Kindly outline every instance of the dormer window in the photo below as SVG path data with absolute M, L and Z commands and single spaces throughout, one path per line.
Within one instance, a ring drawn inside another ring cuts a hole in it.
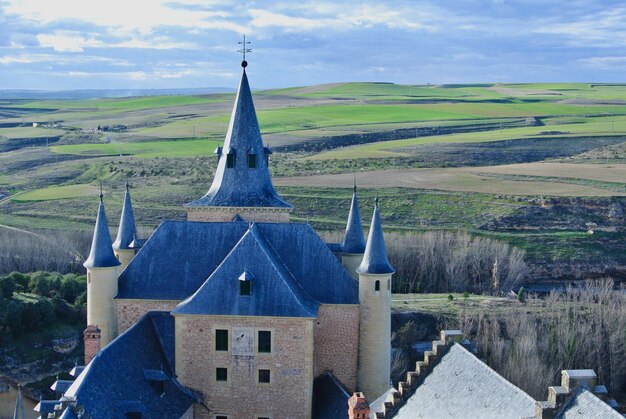
M 214 153 L 217 157 L 217 161 L 219 164 L 219 160 L 222 154 L 222 147 L 220 147 L 218 146 L 214 151 Z
M 240 295 L 242 295 L 246 296 L 251 295 L 251 282 L 252 276 L 248 271 L 244 271 L 239 277 Z
M 380 291 L 380 282 L 381 281 L 377 280 L 375 282 L 375 291 Z
M 265 158 L 266 165 L 270 166 L 269 165 L 269 155 L 274 153 L 272 151 L 269 147 L 263 147 L 264 154 Z
M 235 158 L 236 156 L 234 152 L 232 151 L 230 151 L 226 156 L 226 168 L 234 168 L 235 164 Z
M 249 168 L 253 169 L 257 167 L 256 160 L 256 154 L 249 154 L 247 155 L 248 161 L 248 168 Z

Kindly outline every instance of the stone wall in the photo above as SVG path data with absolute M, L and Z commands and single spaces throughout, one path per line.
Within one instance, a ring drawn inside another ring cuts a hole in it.
M 275 222 L 286 223 L 290 221 L 290 209 L 282 208 L 263 208 L 241 207 L 189 207 L 187 217 L 188 221 L 213 222 L 230 222 L 238 213 L 245 221 L 258 222 Z
M 202 406 L 196 404 L 194 418 L 211 418 L 215 415 L 226 415 L 230 418 L 255 418 L 260 416 L 274 418 L 311 418 L 313 371 L 313 337 L 314 319 L 292 318 L 176 315 L 176 373 L 181 384 L 202 393 L 210 413 Z M 258 354 L 257 339 L 259 329 L 272 331 L 272 352 L 268 354 Z M 228 351 L 215 351 L 215 329 L 225 329 L 229 330 Z M 270 384 L 258 383 L 258 369 L 270 369 Z M 228 379 L 224 382 L 215 380 L 217 367 L 228 369 Z M 244 336 L 252 336 L 252 340 L 246 340 Z
M 180 301 L 168 300 L 148 300 L 126 299 L 116 299 L 118 326 L 118 333 L 121 334 L 138 321 L 141 316 L 150 311 L 171 311 Z
M 327 371 L 331 372 L 350 392 L 355 391 L 357 371 L 359 331 L 359 305 L 320 305 L 314 329 L 315 344 L 314 361 L 314 376 L 316 377 Z

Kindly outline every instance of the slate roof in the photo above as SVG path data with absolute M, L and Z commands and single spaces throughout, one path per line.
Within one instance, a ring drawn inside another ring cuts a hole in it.
M 40 401 L 35 407 L 33 410 L 39 413 L 41 418 L 47 418 L 48 414 L 54 412 L 54 409 L 55 405 L 59 404 L 62 402 L 59 400 L 40 400 Z
M 376 202 L 370 227 L 368 236 L 367 243 L 362 261 L 356 270 L 358 273 L 369 274 L 392 274 L 394 271 L 388 260 L 379 211 L 378 202 Z
M 82 266 L 89 268 L 112 267 L 121 265 L 115 256 L 112 247 L 111 239 L 105 212 L 102 196 L 101 194 L 97 219 L 96 222 L 89 256 Z
M 364 253 L 365 247 L 365 242 L 361 220 L 356 192 L 356 186 L 355 186 L 352 198 L 351 205 L 346 228 L 342 244 L 342 251 L 346 253 L 356 254 L 360 254 Z
M 249 229 L 249 222 L 233 222 L 215 223 L 166 221 L 160 225 L 119 277 L 118 299 L 146 299 L 183 300 L 195 293 L 239 242 Z M 302 289 L 317 303 L 334 304 L 358 304 L 358 286 L 330 250 L 308 224 L 292 223 L 254 223 L 258 235 L 263 237 L 267 246 L 275 253 L 274 260 L 279 260 Z M 268 258 L 241 245 L 240 254 L 229 263 L 235 279 L 248 267 L 264 261 Z
M 612 418 L 619 419 L 625 418 L 614 409 L 587 389 L 582 386 L 575 391 L 575 395 L 562 407 L 556 417 L 558 419 L 593 419 L 597 418 L 608 419 Z
M 445 418 L 494 418 L 503 419 L 508 418 L 535 417 L 535 400 L 523 391 L 509 382 L 456 342 L 436 365 L 393 418 L 402 419 L 426 418 L 430 419 Z
M 68 380 L 61 380 L 57 379 L 50 388 L 52 390 L 55 392 L 63 394 L 70 387 L 73 382 L 74 381 Z
M 332 374 L 327 372 L 321 375 L 314 380 L 313 387 L 313 398 L 312 419 L 348 419 L 348 402 L 350 395 L 340 383 Z
M 181 303 L 173 310 L 171 314 L 189 314 L 259 316 L 297 317 L 317 317 L 318 304 L 299 284 L 274 250 L 267 242 L 257 225 L 253 224 L 226 258 L 195 294 Z M 243 279 L 251 282 L 251 295 L 240 295 L 240 283 Z
M 292 208 L 292 206 L 280 198 L 274 189 L 271 180 L 266 156 L 270 153 L 269 149 L 263 146 L 262 140 L 248 81 L 247 76 L 244 69 L 231 116 L 229 127 L 219 159 L 212 185 L 206 195 L 199 199 L 184 205 L 188 207 L 210 206 L 247 207 L 267 207 Z M 234 154 L 234 168 L 226 168 L 227 154 Z M 248 155 L 255 155 L 256 168 L 248 168 Z
M 125 417 L 125 413 L 141 411 L 143 417 L 180 418 L 197 399 L 191 392 L 176 381 L 174 371 L 174 319 L 168 312 L 148 312 L 138 322 L 100 351 L 64 394 L 65 398 L 74 398 L 77 406 L 82 406 L 87 414 L 94 418 L 117 417 Z M 164 394 L 160 395 L 150 381 L 146 379 L 144 370 L 164 370 L 168 378 L 164 383 Z
M 136 232 L 134 216 L 128 184 L 126 184 L 126 189 L 122 211 L 116 240 L 113 244 L 114 249 L 133 249 L 132 245 L 135 238 Z

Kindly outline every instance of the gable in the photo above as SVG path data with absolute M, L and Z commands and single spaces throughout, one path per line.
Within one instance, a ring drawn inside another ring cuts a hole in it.
M 303 290 L 254 224 L 226 258 L 195 294 L 180 304 L 173 310 L 171 314 L 237 315 L 244 316 L 316 317 L 319 304 L 315 301 Z M 247 291 L 242 293 L 242 288 Z

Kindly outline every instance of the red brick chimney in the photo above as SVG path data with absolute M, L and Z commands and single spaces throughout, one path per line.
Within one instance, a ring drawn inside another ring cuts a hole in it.
M 88 364 L 99 351 L 100 349 L 101 336 L 101 332 L 97 325 L 88 325 L 84 332 L 84 365 L 87 366 Z
M 355 392 L 352 396 L 348 401 L 348 411 L 349 419 L 368 419 L 370 416 L 370 408 L 362 392 Z

